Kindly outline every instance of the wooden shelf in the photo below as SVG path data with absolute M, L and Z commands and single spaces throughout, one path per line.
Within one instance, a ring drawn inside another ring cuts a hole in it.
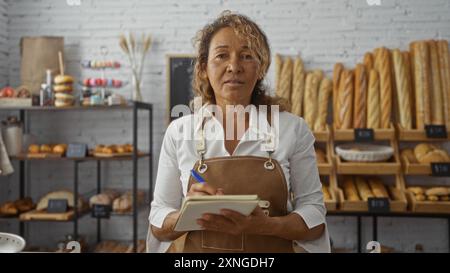
M 429 164 L 415 163 L 411 163 L 406 156 L 401 156 L 401 159 L 403 171 L 405 175 L 430 175 L 432 174 L 431 165 Z
M 328 124 L 325 131 L 313 131 L 313 134 L 315 138 L 316 142 L 328 142 L 330 140 L 331 132 L 329 125 Z
M 56 157 L 38 158 L 28 157 L 25 155 L 22 155 L 18 156 L 13 156 L 10 158 L 14 160 L 27 161 L 117 161 L 132 160 L 133 158 L 132 156 L 128 156 L 108 157 L 95 157 L 91 156 L 83 157 L 70 158 L 66 157 Z M 152 155 L 149 153 L 142 153 L 138 155 L 138 158 L 142 158 L 149 157 Z
M 101 105 L 97 106 L 73 106 L 65 107 L 43 106 L 27 106 L 23 107 L 15 106 L 10 106 L 0 107 L 0 110 L 15 110 L 36 111 L 62 111 L 83 110 L 103 110 L 101 111 L 110 110 L 125 110 L 132 109 L 134 105 L 130 104 L 126 104 L 128 105 L 121 105 L 105 106 Z
M 333 124 L 333 137 L 334 141 L 353 141 L 355 140 L 354 133 L 354 129 L 336 129 Z M 374 139 L 375 141 L 386 140 L 390 140 L 395 139 L 395 129 L 392 123 L 389 129 L 374 129 Z
M 51 213 L 40 212 L 36 210 L 34 210 L 20 214 L 19 216 L 19 220 L 23 222 L 43 222 L 41 221 L 50 222 L 68 222 L 73 220 L 75 214 L 73 209 L 70 210 L 64 213 L 55 213 L 49 214 Z M 85 210 L 83 211 L 78 213 L 78 218 L 80 218 L 89 214 L 89 210 Z
M 398 134 L 398 140 L 401 141 L 438 141 L 436 142 L 443 141 L 449 141 L 450 139 L 450 131 L 447 131 L 447 135 L 448 137 L 443 139 L 437 138 L 428 138 L 426 135 L 425 130 L 416 130 L 418 129 L 408 130 L 403 128 L 399 125 L 397 123 L 396 127 Z
M 450 201 L 419 201 L 413 196 L 415 195 L 407 190 L 406 189 L 406 194 L 409 202 L 411 211 L 421 213 L 450 213 Z M 430 187 L 428 186 L 423 186 L 426 187 Z

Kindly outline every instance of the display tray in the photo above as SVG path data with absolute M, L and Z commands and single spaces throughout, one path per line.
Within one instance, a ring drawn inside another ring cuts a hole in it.
M 447 138 L 428 138 L 426 134 L 425 130 L 410 129 L 405 129 L 397 123 L 396 127 L 398 134 L 398 140 L 401 141 L 446 141 L 450 140 L 450 132 L 447 128 Z
M 406 189 L 406 194 L 410 206 L 410 210 L 414 212 L 425 213 L 450 213 L 450 201 L 419 201 L 415 198 L 414 194 L 407 190 Z M 429 185 L 425 186 L 421 186 L 419 187 L 430 188 L 430 186 Z
M 330 140 L 330 136 L 331 134 L 329 125 L 328 124 L 325 131 L 313 131 L 313 134 L 315 138 L 316 142 L 328 142 Z
M 432 173 L 431 164 L 427 163 L 411 163 L 406 156 L 401 156 L 402 165 L 404 173 L 404 174 L 409 175 L 431 175 Z
M 325 150 L 326 161 L 328 162 L 322 163 L 317 162 L 317 165 L 319 172 L 320 175 L 330 175 L 333 169 L 331 152 L 330 151 L 330 147 L 327 142 L 325 149 L 324 149 L 321 147 L 319 147 L 321 150 Z
M 1 98 L 0 101 L 0 106 L 1 108 L 16 107 L 28 107 L 32 106 L 32 98 Z
M 328 200 L 324 201 L 327 211 L 336 211 L 337 209 L 338 199 L 337 199 L 338 197 L 336 189 L 332 187 L 329 187 L 328 189 L 330 193 L 331 196 L 331 200 Z
M 71 209 L 66 212 L 60 213 L 49 213 L 45 211 L 42 211 L 34 210 L 24 213 L 20 214 L 19 219 L 22 221 L 68 221 L 73 219 L 75 214 L 75 210 Z M 79 217 L 87 212 L 88 211 L 84 210 L 80 212 L 79 213 Z
M 370 163 L 362 162 L 353 162 L 343 161 L 339 156 L 335 156 L 336 165 L 336 169 L 338 174 L 350 174 L 371 175 L 394 174 L 399 174 L 401 171 L 401 165 L 396 159 L 396 154 L 388 161 L 384 162 L 368 162 Z
M 35 158 L 61 158 L 62 156 L 62 154 L 52 153 L 30 153 L 23 155 L 19 155 L 18 157 Z
M 355 139 L 355 130 L 353 129 L 336 129 L 334 125 L 333 126 L 333 137 L 335 141 L 354 141 Z M 386 129 L 374 129 L 374 140 L 390 140 L 395 139 L 395 129 L 393 125 L 391 123 L 390 128 Z

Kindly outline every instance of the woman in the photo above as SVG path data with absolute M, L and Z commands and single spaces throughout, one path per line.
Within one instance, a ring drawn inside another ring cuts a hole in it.
M 270 50 L 266 36 L 258 26 L 248 18 L 242 15 L 224 12 L 212 23 L 205 26 L 197 35 L 197 55 L 193 84 L 197 96 L 201 98 L 203 106 L 195 111 L 201 113 L 200 120 L 195 120 L 192 115 L 185 116 L 172 122 L 167 129 L 162 146 L 153 201 L 151 205 L 148 250 L 152 252 L 182 251 L 187 252 L 293 252 L 293 246 L 312 252 L 330 252 L 329 239 L 325 221 L 325 210 L 314 150 L 314 138 L 304 120 L 285 111 L 280 101 L 265 94 L 264 78 L 270 64 Z M 184 196 L 216 194 L 256 194 L 271 205 L 267 208 L 257 207 L 251 215 L 246 216 L 234 211 L 222 210 L 220 214 L 206 214 L 196 221 L 204 230 L 186 233 L 173 231 Z M 279 105 L 281 112 L 271 115 L 255 109 L 243 113 L 230 108 L 234 106 L 264 106 L 276 109 Z M 208 183 L 197 183 L 190 175 L 191 168 L 199 172 Z M 216 112 L 209 109 L 210 105 L 217 105 Z M 180 244 L 173 244 L 174 240 L 184 241 Z M 239 124 L 244 125 L 244 130 L 239 130 Z M 200 136 L 192 139 L 186 136 Z M 254 134 L 262 131 L 266 133 Z

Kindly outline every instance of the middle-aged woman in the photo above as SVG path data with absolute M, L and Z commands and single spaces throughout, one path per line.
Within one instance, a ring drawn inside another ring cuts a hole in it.
M 314 138 L 303 119 L 287 112 L 279 100 L 266 95 L 266 88 L 263 82 L 270 64 L 270 49 L 266 36 L 258 25 L 245 16 L 224 11 L 218 18 L 198 32 L 196 39 L 197 54 L 194 74 L 193 85 L 196 95 L 202 99 L 202 104 L 193 115 L 187 115 L 172 122 L 165 133 L 160 156 L 154 196 L 149 217 L 150 225 L 146 249 L 151 252 L 292 252 L 297 249 L 313 252 L 330 252 L 330 247 L 325 218 L 326 211 L 314 151 Z M 222 210 L 220 214 L 204 214 L 197 222 L 203 230 L 184 232 L 173 231 L 185 196 L 216 194 L 256 194 L 270 206 L 265 208 L 257 207 L 250 216 L 245 216 L 235 211 Z M 196 183 L 190 173 L 193 168 L 205 178 L 206 183 Z M 250 112 L 236 113 L 230 106 L 255 106 Z M 266 105 L 272 110 L 279 106 L 280 113 L 268 114 L 256 107 Z M 211 105 L 216 105 L 218 111 L 211 110 Z M 244 125 L 244 130 L 238 130 L 239 124 Z M 193 117 L 201 113 L 199 121 Z

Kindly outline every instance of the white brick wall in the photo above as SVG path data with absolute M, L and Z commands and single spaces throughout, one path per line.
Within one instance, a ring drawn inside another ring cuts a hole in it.
M 192 0 L 188 1 L 156 0 L 149 1 L 139 0 L 122 1 L 100 0 L 81 0 L 81 6 L 67 6 L 66 1 L 42 0 L 9 0 L 0 2 L 0 80 L 8 80 L 13 87 L 19 84 L 20 57 L 18 44 L 21 36 L 50 35 L 61 35 L 65 37 L 65 48 L 67 72 L 79 78 L 94 75 L 91 71 L 82 70 L 79 63 L 80 59 L 99 58 L 99 46 L 104 45 L 108 46 L 111 58 L 126 62 L 117 44 L 119 34 L 131 30 L 137 33 L 144 31 L 152 33 L 155 42 L 145 67 L 144 98 L 154 104 L 154 149 L 158 155 L 165 127 L 166 96 L 165 91 L 165 53 L 194 53 L 190 42 L 196 31 L 223 10 L 228 9 L 241 12 L 253 18 L 267 33 L 273 51 L 285 54 L 301 54 L 308 67 L 321 68 L 330 73 L 335 62 L 340 61 L 352 67 L 361 58 L 365 51 L 381 46 L 405 48 L 410 41 L 423 38 L 450 39 L 450 0 L 423 1 L 419 0 L 382 0 L 382 6 L 369 7 L 364 0 L 313 0 L 309 1 L 283 0 L 252 0 L 240 1 L 218 0 Z M 31 114 L 31 131 L 38 135 L 42 141 L 64 141 L 121 142 L 131 140 L 130 115 L 125 113 L 65 113 L 57 116 L 51 113 Z M 416 243 L 422 243 L 427 251 L 448 251 L 448 235 L 446 222 L 442 220 L 402 219 L 382 219 L 379 228 L 381 242 L 403 251 L 413 251 Z M 29 193 L 36 198 L 51 189 L 71 185 L 72 170 L 70 164 L 33 163 L 31 168 L 33 180 Z M 336 246 L 351 248 L 356 246 L 356 227 L 354 218 L 329 217 L 329 229 Z M 50 226 L 61 234 L 70 231 L 70 225 L 47 224 L 33 224 L 33 243 L 47 243 L 56 241 L 54 234 L 47 232 Z M 130 181 L 130 164 L 124 163 L 125 168 L 120 168 L 113 163 L 105 172 L 108 184 L 125 185 Z M 107 232 L 110 236 L 121 235 L 130 235 L 129 222 L 122 220 L 109 220 L 122 225 L 109 224 Z M 90 190 L 94 184 L 95 170 L 87 166 L 82 169 L 81 177 L 86 179 L 81 186 L 83 190 Z M 0 178 L 4 185 L 0 185 L 1 190 L 14 199 L 17 185 L 16 178 Z M 86 219 L 79 225 L 85 233 L 94 234 L 93 221 Z M 370 240 L 370 219 L 363 220 L 363 243 Z M 127 66 L 109 75 L 127 80 Z M 140 236 L 144 237 L 146 229 L 146 216 L 144 212 L 141 216 Z M 267 79 L 269 83 L 273 82 L 273 67 Z M 143 171 L 141 184 L 145 186 L 146 171 Z M 120 91 L 126 96 L 130 93 L 127 87 Z M 142 141 L 147 132 L 143 130 L 139 135 Z M 143 169 L 148 165 L 143 161 Z

